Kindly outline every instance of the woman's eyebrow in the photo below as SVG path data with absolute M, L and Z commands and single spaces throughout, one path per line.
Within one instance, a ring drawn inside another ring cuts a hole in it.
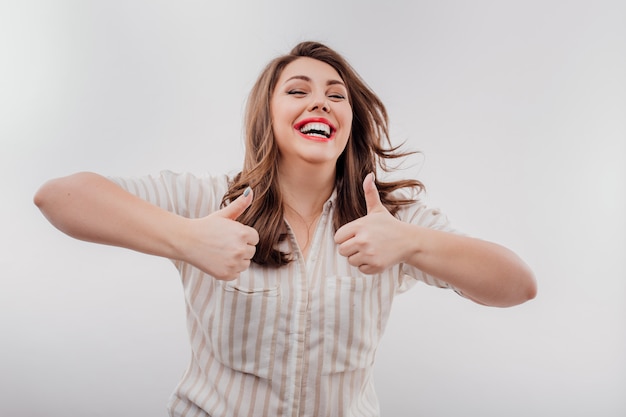
M 285 81 L 285 83 L 295 79 L 302 80 L 308 82 L 312 82 L 311 78 L 305 75 L 294 75 Z M 343 81 L 335 79 L 330 79 L 332 80 L 328 80 L 326 84 L 329 86 L 332 85 L 341 85 L 345 87 L 345 85 Z
M 340 85 L 345 87 L 345 83 L 343 81 L 339 80 L 329 80 L 327 83 L 328 86 L 333 85 Z

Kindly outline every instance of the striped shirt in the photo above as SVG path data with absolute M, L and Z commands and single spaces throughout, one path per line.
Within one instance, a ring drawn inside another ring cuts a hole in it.
M 261 416 L 330 416 L 379 417 L 379 403 L 374 389 L 372 368 L 377 347 L 386 325 L 394 296 L 408 289 L 418 280 L 441 287 L 449 286 L 406 264 L 396 265 L 378 275 L 365 275 L 338 253 L 332 222 L 335 195 L 325 203 L 306 261 L 301 254 L 291 230 L 281 249 L 294 253 L 294 261 L 282 268 L 268 268 L 253 264 L 234 281 L 220 281 L 181 261 L 173 261 L 180 273 L 184 293 L 191 353 L 191 360 L 168 405 L 170 416 L 184 417 Z M 163 171 L 160 175 L 130 179 L 110 178 L 127 191 L 167 210 L 189 218 L 203 217 L 219 209 L 221 200 L 227 189 L 227 177 L 196 176 Z M 445 215 L 419 202 L 400 209 L 397 216 L 403 221 L 441 230 L 452 231 Z

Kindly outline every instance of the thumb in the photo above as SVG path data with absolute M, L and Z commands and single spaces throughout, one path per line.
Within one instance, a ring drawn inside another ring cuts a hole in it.
M 216 213 L 221 217 L 230 219 L 235 220 L 248 208 L 251 203 L 253 199 L 253 193 L 251 188 L 247 187 L 243 194 L 241 195 L 230 204 Z
M 379 194 L 375 184 L 375 178 L 374 173 L 369 173 L 365 178 L 363 185 L 363 189 L 365 194 L 365 198 L 367 210 L 368 214 L 381 207 L 384 208 L 380 200 Z

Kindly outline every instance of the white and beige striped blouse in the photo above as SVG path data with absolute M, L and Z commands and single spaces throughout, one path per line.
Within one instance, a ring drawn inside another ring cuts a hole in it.
M 441 287 L 448 286 L 409 265 L 397 265 L 379 275 L 364 275 L 337 252 L 332 224 L 333 202 L 332 196 L 326 203 L 306 261 L 300 255 L 293 234 L 282 244 L 295 255 L 295 261 L 282 268 L 265 268 L 254 264 L 235 281 L 219 281 L 186 263 L 174 261 L 181 275 L 187 312 L 187 323 L 192 353 L 190 363 L 168 404 L 169 415 L 180 417 L 211 416 L 293 416 L 347 416 L 379 416 L 379 406 L 372 378 L 372 367 L 378 343 L 385 328 L 394 296 L 408 289 L 418 280 Z M 130 192 L 163 208 L 189 218 L 203 217 L 217 210 L 227 187 L 227 177 L 202 177 L 165 171 L 157 176 L 128 179 L 110 178 Z M 400 210 L 400 220 L 451 232 L 447 218 L 438 211 L 419 203 Z

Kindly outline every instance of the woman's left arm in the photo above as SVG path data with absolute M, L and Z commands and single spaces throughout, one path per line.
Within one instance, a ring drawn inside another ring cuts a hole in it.
M 363 273 L 370 274 L 378 273 L 395 264 L 406 263 L 449 284 L 469 299 L 484 305 L 504 307 L 520 304 L 535 297 L 537 289 L 534 275 L 526 263 L 510 250 L 494 243 L 403 222 L 393 217 L 381 203 L 372 178 L 368 177 L 363 181 L 368 211 L 367 215 L 343 226 L 336 233 L 335 240 L 339 245 L 339 253 L 347 257 L 350 264 L 359 268 Z
M 517 305 L 534 298 L 537 290 L 534 275 L 528 266 L 512 251 L 498 244 L 478 239 L 412 225 L 403 224 L 398 230 L 398 239 L 406 241 L 405 262 L 449 284 L 468 298 L 480 304 L 502 307 Z

